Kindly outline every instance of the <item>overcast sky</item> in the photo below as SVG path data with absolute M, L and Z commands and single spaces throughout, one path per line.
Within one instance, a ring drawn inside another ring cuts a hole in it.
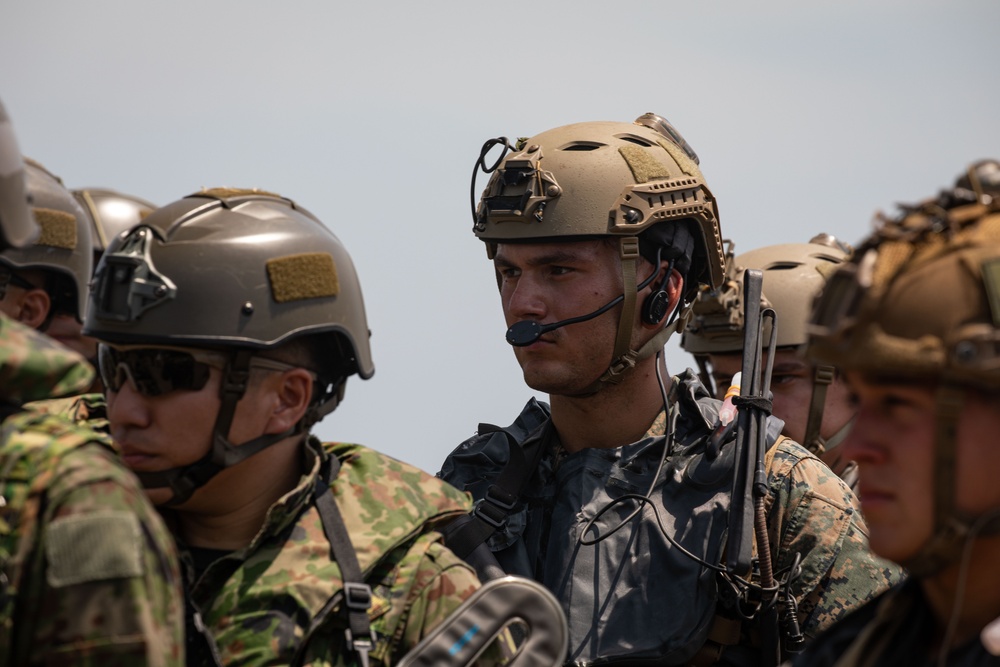
M 975 159 L 1000 156 L 1000 1 L 790 2 L 707 0 L 700 2 L 383 2 L 174 0 L 170 2 L 9 0 L 0 9 L 0 95 L 13 120 L 22 150 L 62 177 L 69 187 L 106 186 L 165 204 L 206 186 L 257 187 L 286 195 L 312 211 L 338 235 L 354 257 L 365 293 L 376 373 L 370 381 L 350 380 L 344 403 L 317 428 L 320 437 L 364 443 L 434 472 L 448 452 L 483 422 L 508 424 L 530 396 L 507 344 L 492 269 L 471 230 L 468 181 L 481 145 L 486 138 L 527 136 L 566 123 L 593 120 L 629 121 L 649 110 L 669 118 L 699 154 L 707 182 L 719 201 L 723 235 L 736 241 L 737 251 L 782 242 L 803 242 L 822 230 L 854 243 L 866 234 L 874 211 L 932 195 Z M 673 339 L 668 345 L 668 365 L 674 374 L 690 363 Z

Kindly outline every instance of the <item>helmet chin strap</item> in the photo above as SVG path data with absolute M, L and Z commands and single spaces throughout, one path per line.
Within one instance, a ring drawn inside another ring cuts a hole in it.
M 240 463 L 269 446 L 305 430 L 305 418 L 291 428 L 278 434 L 264 434 L 239 445 L 234 445 L 227 437 L 231 427 L 237 404 L 246 393 L 250 372 L 250 364 L 253 354 L 247 350 L 238 350 L 231 355 L 224 371 L 220 389 L 221 405 L 213 428 L 212 447 L 204 457 L 190 465 L 156 472 L 140 472 L 136 475 L 146 489 L 169 487 L 173 492 L 173 497 L 164 506 L 175 506 L 186 502 L 196 491 L 224 469 Z
M 994 535 L 1000 533 L 1000 513 L 995 510 L 974 516 L 959 512 L 956 507 L 956 467 L 957 427 L 965 395 L 965 388 L 944 382 L 936 391 L 935 401 L 936 405 L 934 504 L 934 533 L 913 558 L 901 563 L 915 577 L 929 577 L 959 559 L 966 541 L 980 535 Z

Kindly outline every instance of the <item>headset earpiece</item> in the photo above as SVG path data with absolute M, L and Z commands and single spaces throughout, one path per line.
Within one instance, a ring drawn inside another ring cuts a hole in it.
M 656 325 L 662 322 L 667 313 L 669 307 L 670 299 L 666 289 L 672 274 L 674 263 L 672 259 L 669 264 L 664 278 L 654 291 L 644 300 L 641 311 L 641 318 L 644 323 L 651 325 Z

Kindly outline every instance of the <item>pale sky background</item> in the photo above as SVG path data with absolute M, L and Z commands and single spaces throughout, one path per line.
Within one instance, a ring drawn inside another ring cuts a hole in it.
M 62 177 L 69 187 L 107 186 L 165 204 L 206 186 L 258 187 L 283 193 L 312 211 L 338 235 L 354 257 L 364 287 L 376 373 L 371 381 L 350 380 L 345 402 L 316 429 L 320 437 L 364 443 L 432 471 L 481 421 L 508 424 L 530 395 L 507 343 L 492 270 L 470 228 L 469 178 L 480 147 L 490 136 L 528 136 L 565 123 L 594 120 L 630 121 L 649 110 L 669 118 L 698 153 L 708 184 L 718 198 L 724 237 L 735 239 L 738 251 L 781 242 L 803 242 L 822 230 L 854 243 L 866 234 L 874 211 L 935 194 L 975 159 L 1000 156 L 1000 0 L 820 2 L 706 0 L 702 2 L 423 2 L 241 1 L 7 0 L 0 9 L 0 96 L 13 120 L 22 150 Z M 668 366 L 674 374 L 690 363 L 673 339 L 668 345 Z

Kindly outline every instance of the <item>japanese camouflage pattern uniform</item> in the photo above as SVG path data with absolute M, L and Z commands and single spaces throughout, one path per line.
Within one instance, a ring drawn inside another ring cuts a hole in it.
M 108 437 L 82 425 L 75 425 L 55 415 L 21 412 L 5 420 L 0 433 L 0 663 L 12 665 L 61 664 L 114 666 L 184 665 L 182 598 L 178 565 L 171 536 L 134 477 L 120 464 Z M 90 385 L 94 370 L 77 354 L 33 330 L 5 318 L 0 319 L 0 369 L 3 397 L 8 414 L 24 401 L 77 393 Z
M 615 501 L 628 494 L 646 494 L 663 453 L 665 413 L 661 414 L 641 441 L 615 449 L 587 449 L 571 454 L 560 453 L 545 404 L 531 400 L 509 431 L 521 442 L 530 433 L 548 432 L 551 443 L 506 524 L 487 542 L 506 572 L 537 579 L 559 597 L 570 623 L 570 663 L 584 665 L 616 660 L 627 663 L 645 658 L 651 664 L 689 664 L 703 645 L 713 648 L 697 658 L 700 664 L 758 665 L 756 628 L 752 622 L 740 624 L 726 602 L 727 592 L 709 569 L 680 554 L 661 530 L 712 564 L 722 562 L 733 467 L 730 446 L 713 461 L 704 454 L 719 405 L 689 372 L 675 379 L 671 404 L 678 406 L 671 454 L 640 518 L 628 520 L 637 503 Z M 767 524 L 776 574 L 788 569 L 801 554 L 801 573 L 790 583 L 804 634 L 811 638 L 901 579 L 900 569 L 868 552 L 866 528 L 855 497 L 840 479 L 808 451 L 784 437 L 767 452 L 766 467 L 768 477 Z M 508 459 L 508 443 L 504 435 L 481 433 L 462 444 L 447 459 L 439 476 L 481 499 Z M 770 420 L 769 443 L 777 438 L 782 422 Z M 615 509 L 602 514 L 588 530 L 588 522 L 611 504 Z M 582 545 L 600 535 L 606 537 L 592 545 Z
M 373 589 L 373 601 L 368 613 L 377 639 L 370 657 L 373 665 L 393 665 L 480 586 L 472 569 L 444 548 L 434 527 L 468 511 L 470 503 L 464 494 L 415 468 L 370 449 L 351 444 L 323 444 L 311 438 L 306 454 L 306 474 L 296 488 L 270 509 L 265 525 L 249 546 L 214 562 L 191 587 L 191 596 L 215 642 L 223 665 L 289 664 L 297 654 L 309 665 L 354 665 L 356 658 L 345 646 L 345 627 L 339 601 L 318 627 L 310 628 L 330 600 L 339 600 L 343 582 L 338 564 L 331 560 L 329 543 L 313 500 L 314 489 L 331 455 L 342 465 L 330 488 L 343 516 L 365 580 Z M 489 657 L 478 664 L 495 664 Z M 300 646 L 308 633 L 305 649 Z

